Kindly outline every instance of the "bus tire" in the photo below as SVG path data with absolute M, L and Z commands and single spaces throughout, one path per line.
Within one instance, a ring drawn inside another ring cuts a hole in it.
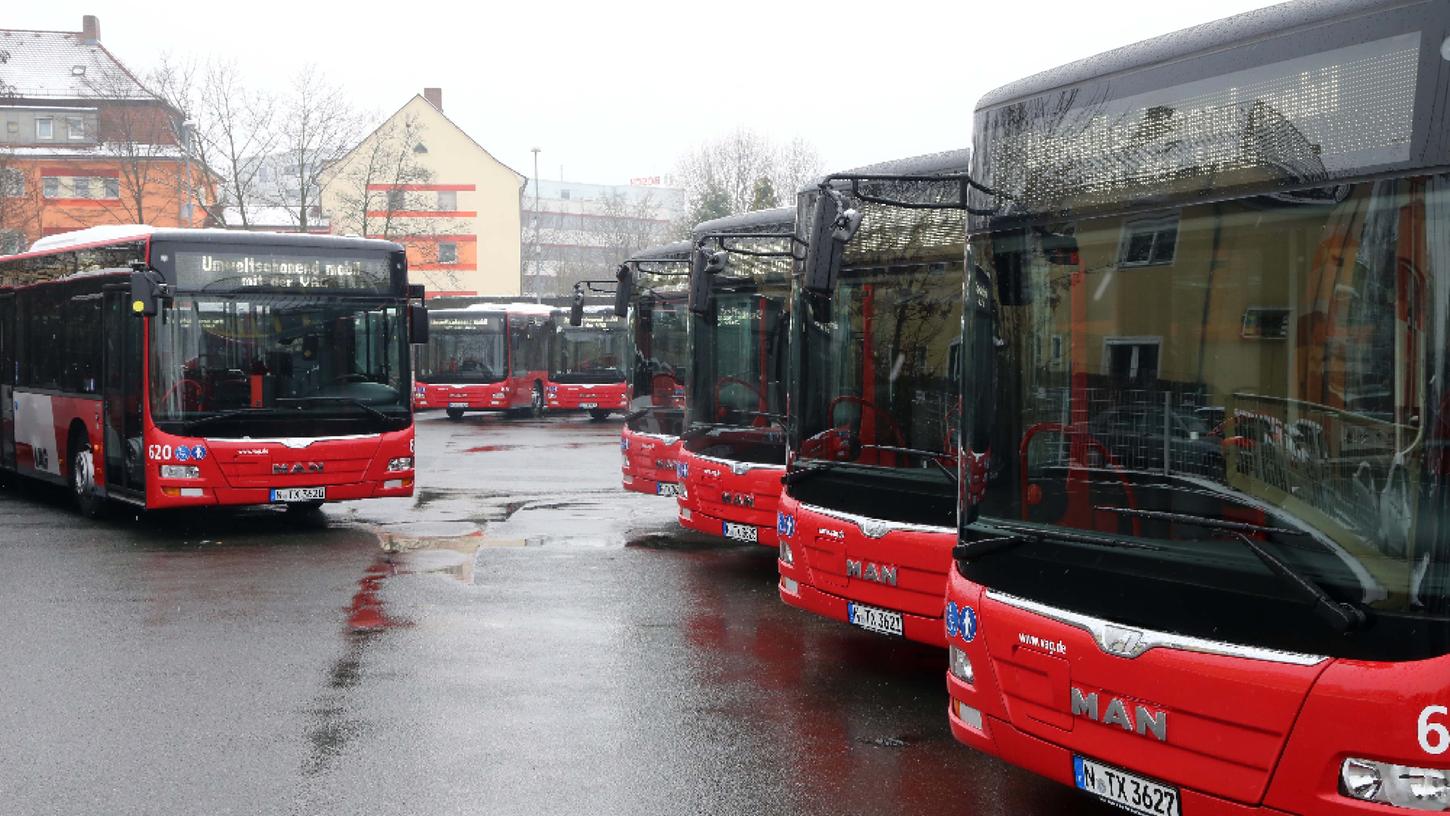
M 528 415 L 535 418 L 543 416 L 546 413 L 544 391 L 542 384 L 536 380 L 533 386 L 531 397 L 531 403 L 528 411 Z
M 592 409 L 588 412 L 593 421 L 602 421 L 608 418 L 611 412 L 605 409 Z
M 68 478 L 76 508 L 83 517 L 94 518 L 100 515 L 105 502 L 96 485 L 94 459 L 91 446 L 88 439 L 83 431 L 72 431 L 68 448 Z
M 446 415 L 449 420 L 457 421 L 462 419 L 465 410 L 456 408 L 446 408 Z
M 312 501 L 290 502 L 285 505 L 286 511 L 290 514 L 300 515 L 319 512 L 324 502 L 319 500 Z

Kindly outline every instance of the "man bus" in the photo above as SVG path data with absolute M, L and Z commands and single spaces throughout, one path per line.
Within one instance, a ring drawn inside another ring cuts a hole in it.
M 587 411 L 595 421 L 605 420 L 611 413 L 626 411 L 629 401 L 626 375 L 629 341 L 626 321 L 615 314 L 611 305 L 579 306 L 579 325 L 571 325 L 568 310 L 555 310 L 549 350 L 549 367 L 546 387 L 546 408 L 550 411 Z
M 779 502 L 779 593 L 784 602 L 870 631 L 945 646 L 942 630 L 943 594 L 956 537 L 956 488 L 957 352 L 959 347 L 964 220 L 962 186 L 969 151 L 962 150 L 891 162 L 836 175 L 800 195 L 799 225 L 808 246 L 803 277 L 796 288 L 796 331 L 792 339 L 791 467 Z
M 690 356 L 686 299 L 693 245 L 687 241 L 648 248 L 621 265 L 617 274 L 616 315 L 626 316 L 632 346 L 629 376 L 630 404 L 621 433 L 622 485 L 631 491 L 672 497 L 678 495 L 676 464 L 685 400 L 685 378 Z
M 1382 814 L 1450 810 L 1450 389 L 1450 147 L 1445 95 L 1450 83 L 1450 4 L 1440 0 L 1293 3 L 1178 32 L 1027 78 L 986 95 L 976 106 L 972 209 L 965 290 L 961 539 L 947 593 L 950 724 L 957 739 L 1139 814 Z
M 108 499 L 147 509 L 279 503 L 308 509 L 327 501 L 413 494 L 413 423 L 408 401 L 410 325 L 420 341 L 427 328 L 425 311 L 408 306 L 422 288 L 409 288 L 403 248 L 391 242 L 319 236 L 115 226 L 88 229 L 42 239 L 27 253 L 0 259 L 0 468 L 23 476 L 70 485 L 80 511 L 94 516 Z
M 429 343 L 416 351 L 417 379 L 414 392 L 414 407 L 419 410 L 444 408 L 449 420 L 460 420 L 467 411 L 498 411 L 513 416 L 541 416 L 545 409 L 545 383 L 547 379 L 547 358 L 553 319 L 553 308 L 531 303 L 482 303 L 456 308 L 431 309 Z
M 790 313 L 788 305 L 795 246 L 794 208 L 778 208 L 701 222 L 694 230 L 695 250 L 690 289 L 691 335 L 691 366 L 686 398 L 686 421 L 678 459 L 680 524 L 687 529 L 740 542 L 776 547 L 776 510 L 785 463 L 785 386 Z

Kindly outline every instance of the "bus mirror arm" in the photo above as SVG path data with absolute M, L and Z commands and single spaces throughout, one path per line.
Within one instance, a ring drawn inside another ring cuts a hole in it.
M 130 297 L 132 313 L 138 316 L 154 316 L 158 313 L 161 302 L 170 300 L 174 297 L 171 288 L 157 272 L 144 263 L 134 263 L 130 279 Z
M 429 320 L 427 308 L 423 303 L 408 303 L 408 332 L 410 345 L 427 345 L 429 338 Z

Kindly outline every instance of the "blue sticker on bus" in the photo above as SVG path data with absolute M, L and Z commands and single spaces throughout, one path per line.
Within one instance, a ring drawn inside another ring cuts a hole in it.
M 190 460 L 191 456 L 191 451 L 186 445 L 178 445 L 175 450 L 175 457 L 178 462 L 186 462 Z
M 953 601 L 948 601 L 944 615 L 947 639 L 958 636 L 965 642 L 969 643 L 975 639 L 978 631 L 978 618 L 973 608 L 969 605 L 964 604 L 960 607 Z
M 202 445 L 196 445 L 191 450 L 191 457 L 197 461 L 201 461 L 205 459 L 207 455 L 207 449 Z

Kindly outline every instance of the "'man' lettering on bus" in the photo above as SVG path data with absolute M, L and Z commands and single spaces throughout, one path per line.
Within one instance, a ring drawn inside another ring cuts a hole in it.
M 1101 706 L 1098 693 L 1085 693 L 1075 686 L 1071 690 L 1071 714 L 1076 717 L 1082 717 L 1108 725 L 1115 725 L 1126 731 L 1134 731 L 1143 736 L 1151 735 L 1161 742 L 1166 742 L 1166 731 L 1167 711 L 1154 712 L 1139 703 L 1131 712 L 1121 699 L 1111 698 L 1105 707 Z

